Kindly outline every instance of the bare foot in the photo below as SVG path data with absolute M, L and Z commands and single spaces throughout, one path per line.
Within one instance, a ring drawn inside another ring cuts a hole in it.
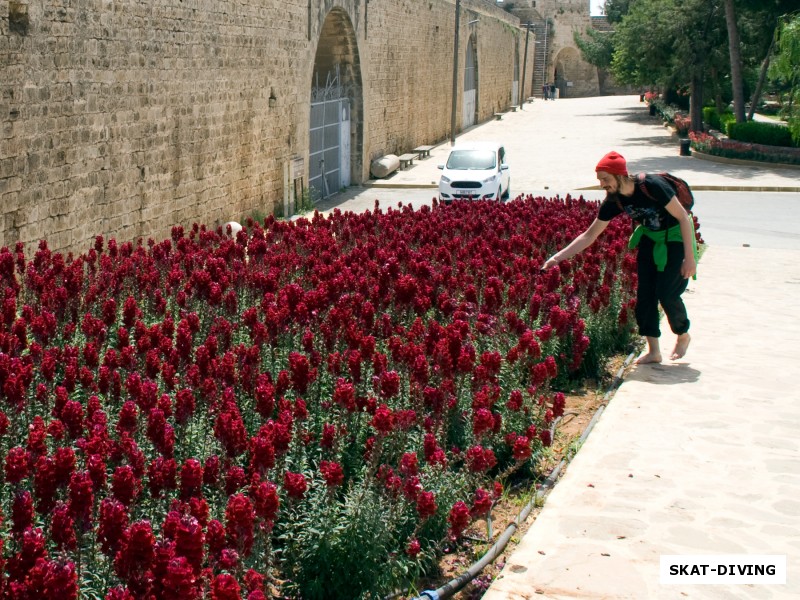
M 636 361 L 636 364 L 644 364 L 659 363 L 662 361 L 662 357 L 660 353 L 649 352 L 639 357 Z
M 671 360 L 676 360 L 683 357 L 685 355 L 692 337 L 687 333 L 685 333 L 678 336 L 675 347 L 671 356 Z

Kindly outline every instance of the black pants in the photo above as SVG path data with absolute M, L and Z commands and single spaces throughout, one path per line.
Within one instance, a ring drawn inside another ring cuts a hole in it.
M 638 280 L 637 293 L 636 317 L 640 335 L 651 337 L 660 337 L 658 305 L 660 303 L 667 317 L 672 332 L 678 335 L 688 332 L 690 323 L 681 295 L 686 289 L 688 282 L 680 273 L 684 255 L 684 248 L 682 242 L 671 242 L 667 243 L 668 259 L 664 271 L 658 272 L 653 259 L 653 241 L 646 236 L 642 236 L 639 245 L 637 263 Z

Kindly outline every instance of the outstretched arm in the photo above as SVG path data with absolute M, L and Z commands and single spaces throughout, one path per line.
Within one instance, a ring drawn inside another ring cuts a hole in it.
M 609 222 L 595 219 L 587 229 L 573 240 L 570 244 L 555 254 L 546 261 L 542 267 L 543 270 L 551 268 L 560 262 L 576 255 L 591 245 L 606 228 Z
M 686 211 L 677 198 L 673 196 L 665 208 L 669 213 L 676 218 L 679 223 L 684 250 L 684 260 L 681 266 L 681 275 L 687 279 L 695 275 L 696 271 L 696 263 L 694 255 L 694 230 L 692 222 L 692 218 Z

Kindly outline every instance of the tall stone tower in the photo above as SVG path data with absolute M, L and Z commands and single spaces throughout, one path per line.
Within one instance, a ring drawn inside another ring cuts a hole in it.
M 560 97 L 583 97 L 601 94 L 597 68 L 587 63 L 582 59 L 580 51 L 575 44 L 573 36 L 574 32 L 582 33 L 592 27 L 589 0 L 511 0 L 505 2 L 506 8 L 520 19 L 522 23 L 531 23 L 531 32 L 536 34 L 536 53 L 535 62 L 537 66 L 533 76 L 534 93 L 540 96 L 543 83 L 555 83 Z

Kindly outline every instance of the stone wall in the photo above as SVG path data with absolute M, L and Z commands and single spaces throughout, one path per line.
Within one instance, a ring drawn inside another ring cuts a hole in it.
M 357 183 L 367 179 L 370 159 L 383 154 L 406 152 L 418 144 L 439 142 L 449 135 L 455 0 L 0 0 L 0 247 L 23 241 L 29 251 L 43 238 L 55 250 L 84 252 L 96 234 L 126 240 L 167 237 L 172 225 L 217 224 L 271 213 L 283 200 L 286 161 L 308 156 L 310 92 L 322 30 L 332 13 L 338 15 L 333 30 L 342 33 L 339 51 L 359 78 L 360 93 L 353 179 Z M 483 0 L 462 1 L 460 48 L 463 56 L 470 34 L 477 40 L 480 77 L 479 122 L 510 103 L 514 57 L 521 34 L 517 18 Z
M 557 84 L 562 97 L 577 97 L 600 95 L 600 85 L 597 68 L 582 60 L 580 51 L 575 44 L 573 35 L 575 31 L 582 32 L 592 27 L 589 0 L 518 0 L 513 3 L 513 14 L 517 15 L 522 22 L 544 19 L 550 23 L 549 33 L 547 42 L 546 80 Z

